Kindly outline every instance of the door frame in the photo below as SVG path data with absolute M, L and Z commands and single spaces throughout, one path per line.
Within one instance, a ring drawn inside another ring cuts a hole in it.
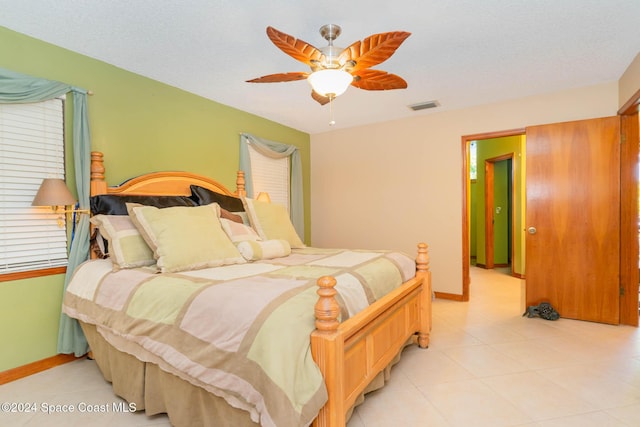
M 617 111 L 621 117 L 620 184 L 621 211 L 620 226 L 621 231 L 620 248 L 620 285 L 621 289 L 620 302 L 620 324 L 639 326 L 638 299 L 638 292 L 640 277 L 638 262 L 640 251 L 638 237 L 639 228 L 638 207 L 638 179 L 639 133 L 638 114 L 640 103 L 640 89 Z
M 469 301 L 470 269 L 470 182 L 469 168 L 470 148 L 470 141 L 521 135 L 525 134 L 525 128 L 516 129 L 461 136 L 462 168 L 462 192 L 463 196 L 462 201 L 462 294 L 458 300 L 463 301 Z
M 494 214 L 494 171 L 495 163 L 507 160 L 511 160 L 512 164 L 511 175 L 509 176 L 511 192 L 508 209 L 508 213 L 511 217 L 510 222 L 511 226 L 510 237 L 511 241 L 509 245 L 510 251 L 509 257 L 511 260 L 511 272 L 513 275 L 514 246 L 515 227 L 514 208 L 513 204 L 515 197 L 515 192 L 513 170 L 514 153 L 512 152 L 485 160 L 485 196 L 484 200 L 485 208 L 485 269 L 492 269 L 495 267 L 494 254 L 494 247 L 495 241 L 493 216 Z
M 484 178 L 485 182 L 484 195 L 484 214 L 485 255 L 485 259 L 484 268 L 489 269 L 493 269 L 495 256 L 494 251 L 494 223 L 493 216 L 494 194 L 494 163 L 487 158 L 484 165 Z

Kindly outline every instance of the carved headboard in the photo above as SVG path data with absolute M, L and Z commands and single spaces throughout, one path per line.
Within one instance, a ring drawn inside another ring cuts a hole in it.
M 236 191 L 231 191 L 219 182 L 208 177 L 188 172 L 170 171 L 149 173 L 132 178 L 117 186 L 108 186 L 104 178 L 105 169 L 103 153 L 95 151 L 91 153 L 91 183 L 90 192 L 91 196 L 106 194 L 151 195 L 182 195 L 187 196 L 191 195 L 190 185 L 197 185 L 225 195 L 238 196 L 246 195 L 245 186 L 244 171 L 238 171 L 236 178 Z

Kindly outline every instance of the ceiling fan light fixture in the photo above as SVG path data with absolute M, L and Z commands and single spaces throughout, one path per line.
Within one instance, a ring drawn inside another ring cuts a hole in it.
M 298 39 L 269 26 L 266 30 L 268 38 L 283 52 L 310 67 L 311 72 L 292 72 L 271 74 L 246 81 L 252 83 L 268 83 L 297 81 L 307 79 L 312 87 L 311 98 L 321 105 L 330 104 L 332 99 L 344 93 L 350 85 L 365 90 L 387 90 L 407 88 L 407 82 L 399 76 L 380 70 L 369 69 L 387 60 L 411 33 L 403 31 L 397 31 L 375 34 L 353 43 L 344 49 L 334 46 L 333 42 L 340 35 L 341 29 L 338 25 L 331 24 L 320 27 L 320 34 L 328 41 L 328 46 L 319 49 L 302 40 Z
M 307 79 L 312 88 L 318 94 L 327 97 L 337 97 L 344 93 L 353 81 L 353 77 L 348 71 L 332 69 L 325 69 L 312 72 Z

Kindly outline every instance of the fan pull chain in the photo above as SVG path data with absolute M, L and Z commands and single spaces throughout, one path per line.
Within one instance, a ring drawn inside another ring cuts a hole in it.
M 334 126 L 335 124 L 334 116 L 333 111 L 333 102 L 332 102 L 335 97 L 333 96 L 329 96 L 330 115 L 329 127 L 330 126 Z

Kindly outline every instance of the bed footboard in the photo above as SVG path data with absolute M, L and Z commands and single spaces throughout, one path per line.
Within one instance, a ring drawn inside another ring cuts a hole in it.
M 314 421 L 314 426 L 325 427 L 346 426 L 346 414 L 367 386 L 395 357 L 411 337 L 417 335 L 417 344 L 424 349 L 428 346 L 431 326 L 431 277 L 429 267 L 428 246 L 420 242 L 416 259 L 417 269 L 415 277 L 405 283 L 361 312 L 341 324 L 338 320 L 339 306 L 335 299 L 335 278 L 328 276 L 318 279 L 318 301 L 315 307 L 316 328 L 311 337 L 312 354 L 324 377 L 328 393 L 328 400 Z

